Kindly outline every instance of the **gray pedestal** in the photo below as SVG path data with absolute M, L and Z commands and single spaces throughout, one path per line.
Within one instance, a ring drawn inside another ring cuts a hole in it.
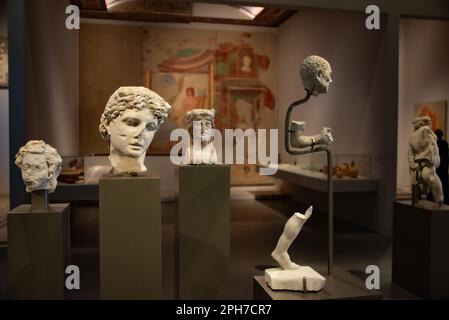
M 221 165 L 179 166 L 179 210 L 178 233 L 178 265 L 179 299 L 229 299 L 230 236 L 230 167 Z
M 253 277 L 253 298 L 257 300 L 326 300 L 349 299 L 364 299 L 382 299 L 382 295 L 379 290 L 370 290 L 366 289 L 364 282 L 352 275 L 346 272 L 337 269 L 331 276 L 325 274 L 326 283 L 323 289 L 318 292 L 309 292 L 305 293 L 300 291 L 273 290 L 266 284 L 264 276 L 257 276 Z
M 161 299 L 161 215 L 160 192 L 160 180 L 157 176 L 146 174 L 133 177 L 129 176 L 111 175 L 103 176 L 100 180 L 99 193 L 100 215 L 100 299 Z
M 45 210 L 31 210 L 31 205 L 21 205 L 8 213 L 8 295 L 10 299 L 64 299 L 65 281 L 65 267 L 70 264 L 70 253 L 69 204 L 52 204 Z
M 392 278 L 393 282 L 420 297 L 432 299 L 449 298 L 449 206 L 438 207 L 436 203 L 421 200 L 417 206 L 411 207 L 411 201 L 397 201 L 394 208 Z

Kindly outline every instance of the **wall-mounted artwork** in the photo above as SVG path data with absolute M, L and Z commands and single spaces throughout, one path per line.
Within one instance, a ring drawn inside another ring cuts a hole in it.
M 173 129 L 185 127 L 185 114 L 189 111 L 199 108 L 210 108 L 213 104 L 213 76 L 209 73 L 205 73 L 159 72 L 160 71 L 153 72 L 148 71 L 145 85 L 163 97 L 167 98 L 172 107 L 169 114 L 169 118 L 157 133 L 149 151 L 152 154 L 168 154 L 174 142 L 169 141 L 170 134 Z
M 3 87 L 8 87 L 9 78 L 8 73 L 8 51 L 7 38 L 5 37 L 0 37 L 0 88 Z
M 446 134 L 447 127 L 446 123 L 447 111 L 447 101 L 443 100 L 441 101 L 437 101 L 424 103 L 420 103 L 415 105 L 415 116 L 429 116 L 432 122 L 432 130 L 440 129 Z
M 143 64 L 144 84 L 155 91 L 171 104 L 173 108 L 159 135 L 154 138 L 149 154 L 169 154 L 171 145 L 177 142 L 169 143 L 169 135 L 172 129 L 184 126 L 185 112 L 195 108 L 212 108 L 216 110 L 215 127 L 220 130 L 228 129 L 276 129 L 275 96 L 276 36 L 270 33 L 215 30 L 195 30 L 168 28 L 143 28 Z M 255 165 L 232 165 L 232 184 L 238 185 L 247 184 L 263 184 L 272 183 L 272 178 L 264 176 L 259 176 Z

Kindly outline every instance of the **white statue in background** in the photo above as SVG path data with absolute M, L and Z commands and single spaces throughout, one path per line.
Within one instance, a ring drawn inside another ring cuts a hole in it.
M 444 197 L 441 180 L 436 173 L 436 169 L 440 163 L 439 150 L 437 144 L 437 138 L 431 128 L 431 119 L 427 116 L 415 118 L 413 122 L 414 127 L 414 131 L 410 137 L 408 157 L 410 169 L 412 188 L 417 187 L 424 193 L 427 194 L 430 188 L 434 200 L 440 205 L 443 203 Z
M 332 71 L 329 62 L 323 58 L 315 55 L 311 55 L 304 59 L 300 69 L 300 74 L 304 87 L 309 94 L 316 96 L 323 93 L 327 93 L 331 82 L 331 75 Z M 298 148 L 313 147 L 317 145 L 327 145 L 334 141 L 333 140 L 331 129 L 324 126 L 321 132 L 313 136 L 304 136 L 303 134 L 305 127 L 305 122 L 295 121 L 291 121 L 291 129 L 290 142 L 293 147 Z
M 99 130 L 102 137 L 109 142 L 110 153 L 109 158 L 113 168 L 113 173 L 120 173 L 124 172 L 133 173 L 145 172 L 147 169 L 144 164 L 146 152 L 152 141 L 155 133 L 168 116 L 168 112 L 171 107 L 165 100 L 156 93 L 144 87 L 120 87 L 111 95 L 106 105 L 102 115 Z
M 15 163 L 21 170 L 23 180 L 26 186 L 26 191 L 31 192 L 37 190 L 47 190 L 51 193 L 54 192 L 57 185 L 57 179 L 60 173 L 62 165 L 62 160 L 56 149 L 41 140 L 29 140 L 25 146 L 21 147 L 15 157 Z
M 325 278 L 308 266 L 301 266 L 291 261 L 288 251 L 289 248 L 298 235 L 306 221 L 309 219 L 313 212 L 313 208 L 311 205 L 304 214 L 297 212 L 292 215 L 286 223 L 283 231 L 274 250 L 271 254 L 281 268 L 273 268 L 265 270 L 265 280 L 272 289 L 277 290 L 286 290 L 313 291 L 320 291 L 324 286 L 325 282 Z
M 217 156 L 213 141 L 213 133 L 215 114 L 215 110 L 207 109 L 194 109 L 186 113 L 186 126 L 190 136 L 190 143 L 188 149 L 187 147 L 186 155 L 189 164 L 217 164 Z

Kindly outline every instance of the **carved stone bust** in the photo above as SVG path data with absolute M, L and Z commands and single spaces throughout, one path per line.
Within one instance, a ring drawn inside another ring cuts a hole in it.
M 414 131 L 410 137 L 408 157 L 410 168 L 412 191 L 415 185 L 420 188 L 424 194 L 428 193 L 429 189 L 432 191 L 432 195 L 435 202 L 442 204 L 444 197 L 441 181 L 436 172 L 436 168 L 438 168 L 440 164 L 440 160 L 439 151 L 437 143 L 437 138 L 431 128 L 431 119 L 427 116 L 415 118 L 413 122 Z
M 146 152 L 152 141 L 155 133 L 168 116 L 168 112 L 171 107 L 165 100 L 156 93 L 145 87 L 120 87 L 111 95 L 106 105 L 100 121 L 99 130 L 102 137 L 109 142 L 110 155 L 109 157 L 115 174 L 124 172 L 135 173 L 148 171 L 144 163 Z
M 217 164 L 217 157 L 215 148 L 213 142 L 213 133 L 215 114 L 215 110 L 207 109 L 194 109 L 186 113 L 186 127 L 190 135 L 190 144 L 187 150 L 187 156 L 190 164 Z
M 61 170 L 62 160 L 56 149 L 41 140 L 29 140 L 26 145 L 21 147 L 15 157 L 15 163 L 21 170 L 23 180 L 26 186 L 26 191 L 31 192 L 37 190 L 47 190 L 51 193 L 54 192 L 57 185 L 57 179 Z
M 318 94 L 327 93 L 330 83 L 332 82 L 331 77 L 332 70 L 330 65 L 328 61 L 321 57 L 316 55 L 311 55 L 304 59 L 300 69 L 300 75 L 305 89 L 309 91 L 312 95 L 317 96 Z

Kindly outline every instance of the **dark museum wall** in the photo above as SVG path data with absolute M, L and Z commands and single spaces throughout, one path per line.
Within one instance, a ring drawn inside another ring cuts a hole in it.
M 9 142 L 8 101 L 8 95 L 9 93 L 7 88 L 0 88 L 0 194 L 9 194 Z M 0 37 L 7 37 L 7 0 L 0 0 Z
M 283 147 L 284 131 L 283 117 L 290 103 L 304 96 L 304 91 L 299 75 L 299 67 L 303 59 L 308 55 L 315 54 L 325 57 L 331 64 L 333 81 L 327 94 L 312 97 L 306 104 L 293 111 L 292 119 L 306 121 L 306 134 L 314 134 L 321 131 L 323 126 L 330 126 L 335 140 L 331 147 L 333 155 L 370 155 L 372 177 L 380 179 L 377 203 L 386 202 L 383 196 L 384 166 L 387 165 L 385 157 L 387 151 L 384 147 L 386 140 L 392 138 L 385 129 L 380 130 L 380 124 L 384 123 L 389 114 L 386 102 L 387 83 L 385 27 L 381 27 L 380 31 L 369 31 L 364 26 L 366 16 L 361 13 L 326 11 L 302 10 L 279 27 L 279 56 L 283 57 L 279 62 L 278 90 L 279 102 L 278 112 L 280 133 L 279 145 Z M 375 229 L 389 229 L 387 218 L 382 216 L 383 212 L 379 210 L 356 212 L 346 218 L 354 220 Z M 288 159 L 285 149 L 280 147 L 282 159 Z M 356 202 L 358 197 L 353 197 L 349 201 Z
M 412 123 L 414 116 L 414 104 L 436 101 L 449 100 L 449 21 L 406 19 L 401 19 L 400 31 L 399 100 L 398 137 L 398 160 L 397 164 L 398 176 L 398 187 L 409 187 L 410 182 L 408 161 L 407 157 L 409 136 L 412 132 Z M 446 110 L 446 124 L 449 119 L 449 114 Z M 445 139 L 448 139 L 447 132 L 445 132 Z
M 79 47 L 79 97 L 80 101 L 79 114 L 80 154 L 85 155 L 93 153 L 108 153 L 107 144 L 100 137 L 98 130 L 99 120 L 110 95 L 120 86 L 142 86 L 142 44 L 141 27 L 136 26 L 86 23 L 82 22 L 80 30 Z
M 42 139 L 57 148 L 60 154 L 64 156 L 77 155 L 79 151 L 78 116 L 78 31 L 65 29 L 66 18 L 65 9 L 71 2 L 67 0 L 39 0 L 39 1 L 26 1 L 28 51 L 27 58 L 27 110 L 26 115 L 27 135 L 28 139 Z

